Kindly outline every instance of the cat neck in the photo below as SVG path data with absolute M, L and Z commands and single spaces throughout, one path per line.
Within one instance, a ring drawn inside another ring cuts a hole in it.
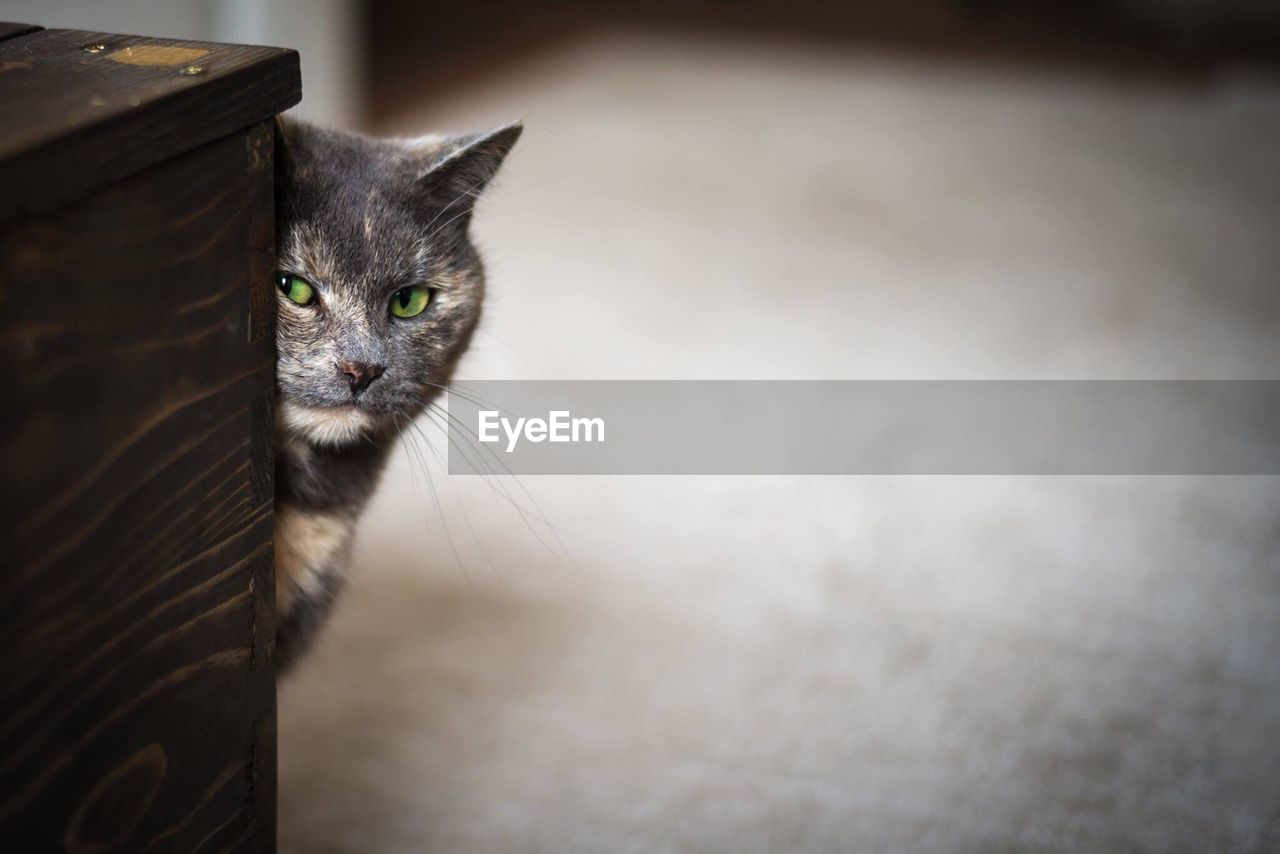
M 276 494 L 277 502 L 316 512 L 341 512 L 355 516 L 359 514 L 375 490 L 397 436 L 394 432 L 376 431 L 369 434 L 360 441 L 338 447 L 314 444 L 297 435 L 283 434 L 277 448 L 276 465 Z

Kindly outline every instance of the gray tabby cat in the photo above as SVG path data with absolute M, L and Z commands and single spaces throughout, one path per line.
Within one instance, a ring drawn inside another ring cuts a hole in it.
M 467 234 L 474 203 L 522 132 L 518 123 L 481 135 L 408 141 L 372 139 L 284 120 L 277 132 L 278 374 L 275 545 L 277 580 L 277 667 L 283 671 L 305 651 L 329 611 L 344 578 L 357 519 L 371 497 L 397 435 L 449 381 L 479 319 L 484 287 L 483 265 Z

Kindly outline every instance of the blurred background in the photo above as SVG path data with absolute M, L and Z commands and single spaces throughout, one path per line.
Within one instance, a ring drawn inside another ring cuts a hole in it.
M 446 478 L 439 426 L 426 422 L 397 459 L 362 527 L 353 580 L 316 652 L 281 686 L 281 846 L 295 851 L 1280 851 L 1280 480 L 1264 477 Z M 1280 361 L 1280 6 L 1271 0 L 1044 0 L 517 2 L 27 2 L 4 1 L 2 17 L 53 26 L 292 46 L 302 51 L 305 116 L 370 132 L 407 135 L 525 120 L 528 131 L 481 205 L 475 228 L 491 272 L 487 316 L 460 379 L 972 379 L 1276 378 Z

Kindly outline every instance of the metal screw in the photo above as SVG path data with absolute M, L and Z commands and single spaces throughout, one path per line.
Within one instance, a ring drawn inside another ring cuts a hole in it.
M 100 53 L 106 49 L 106 45 L 102 43 L 91 43 L 82 45 L 82 50 L 92 54 Z
M 205 73 L 206 69 L 202 66 L 196 65 L 190 65 L 180 69 L 180 74 L 187 76 L 196 76 Z

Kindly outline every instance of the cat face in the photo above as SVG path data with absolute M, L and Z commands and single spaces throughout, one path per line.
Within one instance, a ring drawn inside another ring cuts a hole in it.
M 448 381 L 479 320 L 484 286 L 483 266 L 467 234 L 474 202 L 518 138 L 522 127 L 514 124 L 483 135 L 410 141 L 379 140 L 282 121 L 277 132 L 278 364 L 279 413 L 284 428 L 314 445 L 345 446 L 377 433 L 395 430 L 420 412 Z

